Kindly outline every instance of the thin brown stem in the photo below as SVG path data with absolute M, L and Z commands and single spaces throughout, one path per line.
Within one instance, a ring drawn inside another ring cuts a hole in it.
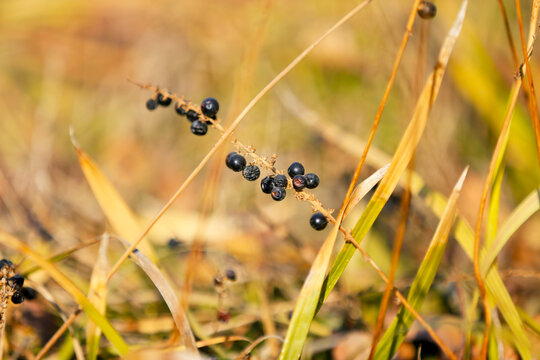
M 262 89 L 248 104 L 221 136 L 211 149 L 168 201 L 146 227 L 139 237 L 132 244 L 116 262 L 110 271 L 107 277 L 107 283 L 124 261 L 128 258 L 130 253 L 134 250 L 155 224 L 172 205 L 199 173 L 217 151 L 233 133 L 247 114 L 258 102 L 267 93 L 284 77 L 302 60 L 310 53 L 312 49 L 316 46 L 330 34 L 351 18 L 358 12 L 371 2 L 371 0 L 365 0 L 354 8 L 342 18 L 321 36 L 311 44 Z
M 529 110 L 535 133 L 538 160 L 540 165 L 540 125 L 535 90 L 529 59 L 525 37 L 524 33 L 522 17 L 520 4 L 520 0 L 515 0 L 516 13 L 517 15 L 520 33 L 521 44 L 524 61 L 529 92 L 528 101 Z M 533 21 L 534 17 L 534 6 L 538 6 L 538 0 L 535 5 L 533 3 Z
M 502 14 L 506 34 L 510 48 L 512 57 L 514 62 L 514 68 L 517 68 L 519 65 L 519 61 L 517 55 L 516 49 L 512 37 L 511 30 L 506 10 L 505 9 L 504 4 L 502 0 L 498 0 L 498 2 L 501 12 L 501 16 Z
M 82 310 L 82 308 L 80 307 L 76 309 L 64 323 L 47 342 L 37 355 L 35 359 L 38 360 L 44 357 L 46 354 L 52 347 L 75 320 Z

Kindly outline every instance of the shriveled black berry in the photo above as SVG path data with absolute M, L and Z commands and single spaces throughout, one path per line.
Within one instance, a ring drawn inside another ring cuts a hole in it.
M 437 9 L 435 4 L 429 1 L 421 1 L 418 7 L 417 12 L 420 17 L 424 19 L 431 19 L 435 17 L 437 12 Z
M 8 279 L 8 285 L 13 288 L 18 290 L 23 286 L 24 282 L 24 278 L 22 275 L 18 274 L 17 274 L 12 277 Z
M 158 93 L 157 96 L 157 103 L 162 106 L 166 106 L 165 107 L 170 105 L 172 101 L 172 98 L 168 97 L 166 97 L 160 93 Z
M 192 122 L 199 119 L 199 114 L 195 111 L 191 109 L 187 111 L 186 116 L 188 120 Z
M 21 292 L 24 298 L 28 300 L 33 300 L 37 297 L 37 293 L 36 290 L 30 287 L 22 287 Z
M 237 154 L 235 154 L 231 156 L 227 156 L 226 163 L 227 167 L 236 172 L 239 172 L 243 170 L 246 166 L 246 160 L 242 155 L 235 153 Z
M 311 216 L 310 220 L 310 224 L 312 228 L 319 231 L 324 229 L 327 226 L 328 222 L 327 218 L 320 212 L 316 212 Z
M 152 98 L 146 102 L 146 108 L 151 111 L 156 109 L 158 106 L 158 104 L 156 100 Z
M 260 175 L 260 170 L 258 166 L 251 164 L 253 165 L 249 165 L 244 169 L 242 174 L 244 178 L 248 180 L 249 181 L 254 181 L 258 179 Z
M 184 106 L 178 103 L 176 103 L 175 106 L 175 110 L 177 114 L 181 116 L 185 116 L 186 114 L 186 110 Z
M 286 191 L 284 187 L 275 186 L 272 190 L 271 193 L 272 198 L 277 201 L 279 201 L 283 200 L 286 196 Z
M 236 272 L 232 269 L 227 269 L 226 272 L 226 277 L 231 281 L 235 281 L 236 279 Z
M 305 176 L 301 175 L 297 175 L 293 177 L 292 182 L 293 186 L 295 190 L 300 191 L 306 187 L 306 185 L 307 181 Z
M 318 176 L 316 174 L 312 173 L 309 173 L 305 175 L 306 181 L 306 186 L 308 189 L 312 189 L 317 187 L 319 184 L 320 180 Z
M 215 98 L 209 97 L 205 99 L 204 99 L 201 104 L 201 110 L 204 115 L 210 117 L 215 117 L 219 110 L 219 104 L 218 102 Z
M 305 171 L 304 167 L 301 163 L 297 162 L 293 162 L 289 167 L 288 169 L 288 173 L 291 178 L 292 178 L 297 175 L 304 175 Z
M 12 295 L 11 300 L 13 304 L 20 304 L 24 301 L 24 297 L 21 292 L 17 291 Z
M 270 194 L 274 186 L 274 178 L 270 176 L 267 176 L 261 180 L 261 190 L 264 192 L 262 193 Z
M 286 187 L 287 185 L 287 178 L 285 175 L 279 174 L 274 177 L 274 185 L 278 187 Z
M 202 136 L 206 134 L 208 130 L 208 125 L 207 127 L 206 123 L 196 120 L 192 122 L 191 127 L 190 129 L 193 134 L 200 136 Z

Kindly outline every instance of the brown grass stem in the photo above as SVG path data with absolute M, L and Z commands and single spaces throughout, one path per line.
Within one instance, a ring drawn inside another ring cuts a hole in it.
M 355 15 L 358 12 L 371 2 L 371 0 L 365 0 L 350 11 L 321 36 L 311 44 L 288 65 L 258 93 L 248 104 L 221 136 L 211 149 L 168 201 L 146 227 L 137 240 L 132 243 L 132 244 L 116 262 L 110 271 L 107 277 L 107 283 L 124 261 L 128 258 L 130 253 L 134 250 L 154 225 L 172 205 L 208 162 L 210 159 L 232 134 L 247 114 L 269 90 L 270 90 L 302 60 L 310 53 L 312 49 L 334 31 Z
M 529 93 L 528 100 L 528 105 L 535 134 L 536 143 L 538 160 L 540 165 L 540 125 L 534 83 L 531 69 L 529 61 L 529 55 L 527 50 L 527 46 L 524 33 L 522 17 L 521 11 L 520 0 L 515 0 L 516 13 L 518 21 L 519 29 L 522 51 L 525 67 Z M 535 5 L 538 12 L 539 1 L 534 1 L 531 18 L 532 23 L 535 19 Z
M 498 0 L 498 2 L 501 12 L 501 14 L 503 18 L 503 22 L 505 27 L 505 31 L 510 48 L 512 57 L 514 62 L 514 68 L 517 68 L 519 66 L 519 62 L 514 42 L 512 36 L 511 30 L 506 10 L 505 9 L 504 4 L 502 0 Z
M 38 360 L 43 358 L 49 350 L 50 350 L 63 334 L 75 320 L 82 310 L 79 306 L 69 317 L 47 342 L 37 355 L 35 359 Z

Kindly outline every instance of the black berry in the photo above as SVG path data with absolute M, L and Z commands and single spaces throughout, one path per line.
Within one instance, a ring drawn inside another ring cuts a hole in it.
M 312 189 L 317 187 L 319 184 L 320 180 L 318 176 L 316 174 L 312 173 L 309 173 L 305 175 L 306 181 L 306 186 L 308 189 Z
M 228 269 L 226 272 L 226 276 L 229 280 L 234 281 L 236 280 L 236 272 L 232 269 Z
M 279 174 L 274 177 L 274 185 L 277 187 L 286 187 L 287 185 L 287 177 L 284 175 Z
M 264 192 L 262 193 L 270 194 L 274 186 L 274 181 L 273 177 L 269 176 L 267 176 L 261 180 L 261 190 Z
M 146 108 L 151 111 L 156 109 L 158 106 L 158 104 L 156 100 L 151 98 L 146 103 Z
M 201 110 L 204 115 L 210 117 L 215 117 L 219 110 L 219 104 L 218 102 L 215 98 L 209 97 L 205 99 L 204 99 L 201 104 Z
M 24 297 L 21 292 L 17 291 L 12 295 L 11 300 L 13 304 L 20 304 L 24 301 Z
M 302 164 L 298 162 L 294 162 L 289 166 L 288 171 L 288 173 L 291 178 L 292 178 L 297 175 L 304 175 L 305 171 L 305 170 Z
M 157 103 L 162 106 L 168 106 L 171 104 L 172 100 L 172 98 L 168 97 L 166 97 L 160 93 L 158 93 L 157 96 Z
M 199 114 L 195 111 L 191 109 L 187 111 L 186 115 L 188 120 L 192 122 L 199 119 Z
M 181 116 L 185 116 L 186 115 L 186 111 L 183 105 L 176 103 L 175 108 L 176 113 Z
M 23 285 L 24 283 L 24 278 L 22 275 L 18 274 L 17 274 L 12 277 L 8 279 L 8 285 L 15 289 L 19 290 Z
M 310 224 L 312 228 L 319 231 L 324 229 L 327 226 L 328 222 L 327 218 L 320 212 L 315 212 L 310 219 Z
M 37 296 L 37 291 L 30 287 L 23 287 L 21 290 L 21 292 L 24 298 L 28 300 L 34 300 Z
M 417 12 L 420 17 L 424 19 L 431 19 L 435 17 L 437 12 L 437 8 L 436 8 L 435 4 L 429 1 L 421 1 L 418 7 Z
M 1 261 L 0 259 L 0 269 L 6 266 L 9 267 L 13 266 L 13 264 L 10 260 L 6 259 L 2 259 Z
M 246 159 L 241 155 L 236 153 L 230 156 L 227 156 L 226 163 L 227 167 L 236 172 L 239 172 L 243 170 L 246 166 Z
M 274 200 L 279 201 L 283 200 L 284 199 L 286 195 L 286 191 L 284 187 L 275 186 L 271 191 L 271 195 Z
M 307 181 L 305 176 L 301 175 L 295 175 L 292 180 L 293 188 L 298 191 L 299 191 L 305 188 L 306 186 Z
M 243 171 L 242 176 L 249 181 L 254 181 L 258 179 L 260 175 L 260 170 L 258 166 L 254 165 L 248 165 Z
M 182 244 L 182 242 L 176 238 L 173 237 L 168 240 L 167 246 L 172 249 L 180 247 Z
M 208 130 L 208 126 L 205 123 L 198 120 L 196 120 L 192 122 L 191 127 L 191 132 L 196 135 L 201 136 L 202 136 L 206 134 Z

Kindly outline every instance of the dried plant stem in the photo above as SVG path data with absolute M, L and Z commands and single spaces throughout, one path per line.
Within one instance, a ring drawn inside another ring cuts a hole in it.
M 401 304 L 410 311 L 415 318 L 425 329 L 449 359 L 453 360 L 457 360 L 457 358 L 443 341 L 437 334 L 435 331 L 422 317 L 407 300 L 405 296 L 396 288 L 392 287 L 392 289 Z M 389 284 L 389 279 L 368 254 L 352 236 L 349 233 L 345 238 L 345 240 L 351 243 L 362 255 L 364 259 L 377 273 L 385 283 Z
M 401 60 L 410 35 L 411 36 L 417 10 L 420 0 L 415 0 L 411 9 L 404 34 L 403 35 L 399 50 L 395 59 L 390 77 L 385 89 L 383 96 L 371 128 L 366 145 L 349 186 L 348 190 L 343 202 L 340 212 L 341 213 L 346 207 L 364 164 L 383 112 L 389 95 L 394 83 Z
M 124 253 L 113 266 L 107 277 L 107 283 L 124 261 L 128 258 L 130 253 L 134 250 L 155 224 L 171 206 L 198 174 L 216 152 L 232 134 L 247 114 L 264 95 L 271 89 L 286 75 L 303 59 L 308 55 L 311 50 L 330 34 L 351 18 L 368 4 L 372 0 L 365 0 L 354 8 L 309 46 L 288 65 L 272 80 L 254 97 L 226 130 L 199 164 L 182 184 L 168 201 L 146 227 L 139 237 Z
M 538 160 L 540 165 L 540 125 L 535 90 L 532 74 L 529 61 L 529 55 L 527 50 L 527 46 L 524 33 L 521 10 L 520 4 L 520 0 L 515 0 L 515 4 L 520 33 L 522 52 L 527 76 L 526 76 L 529 89 L 528 104 L 532 122 L 535 133 Z M 539 1 L 535 1 L 533 4 L 533 8 L 531 22 L 531 26 L 533 21 L 536 23 L 535 18 L 535 6 L 538 13 Z M 534 33 L 537 32 L 535 28 Z M 533 34 L 529 34 L 530 37 Z
M 79 306 L 69 317 L 64 323 L 47 342 L 37 355 L 35 359 L 38 360 L 43 358 L 46 354 L 59 339 L 63 334 L 75 320 L 82 310 Z
M 508 40 L 511 52 L 512 57 L 514 62 L 514 66 L 516 69 L 519 65 L 519 61 L 517 55 L 516 49 L 513 41 L 507 13 L 505 9 L 504 4 L 502 0 L 498 0 L 498 2 L 501 12 L 502 15 L 505 28 L 506 35 Z
M 8 289 L 7 282 L 7 278 L 3 276 L 0 280 L 0 360 L 3 358 L 4 348 L 4 337 L 7 311 L 9 299 Z
M 375 329 L 373 333 L 372 343 L 369 356 L 369 360 L 372 360 L 375 353 L 375 350 L 384 324 L 384 320 L 392 291 L 394 288 L 394 282 L 403 242 L 410 207 L 412 174 L 414 170 L 414 154 L 409 165 L 409 170 L 407 174 L 407 181 L 403 198 L 402 199 L 400 209 L 400 218 L 398 227 L 396 232 L 393 250 L 392 253 L 391 265 L 385 290 L 382 298 Z

